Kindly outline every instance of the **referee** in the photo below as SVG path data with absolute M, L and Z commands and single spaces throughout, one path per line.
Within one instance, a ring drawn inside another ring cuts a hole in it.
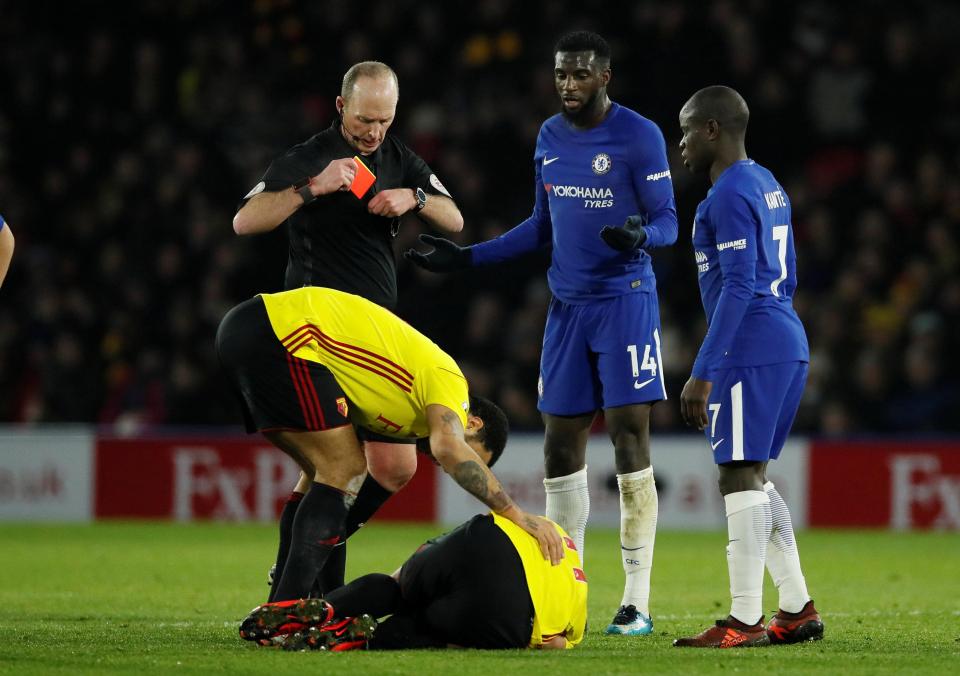
M 232 223 L 238 236 L 271 231 L 285 221 L 289 223 L 289 255 L 285 278 L 285 290 L 306 286 L 325 286 L 359 295 L 392 310 L 397 302 L 396 263 L 392 245 L 401 217 L 413 212 L 433 228 L 452 233 L 462 231 L 463 219 L 453 199 L 427 164 L 404 144 L 386 133 L 394 120 L 398 96 L 398 80 L 393 70 L 381 62 L 361 62 L 351 67 L 344 76 L 341 93 L 336 99 L 337 118 L 330 127 L 286 152 L 272 163 L 259 183 L 250 190 Z M 377 178 L 370 190 L 359 200 L 349 190 L 358 170 L 352 158 L 358 155 Z
M 289 252 L 284 285 L 287 290 L 307 286 L 321 286 L 356 294 L 391 310 L 397 303 L 396 261 L 392 243 L 404 215 L 414 214 L 430 226 L 451 234 L 463 230 L 463 218 L 453 199 L 429 166 L 403 143 L 386 133 L 394 120 L 399 92 L 398 77 L 387 64 L 368 60 L 354 65 L 344 74 L 341 91 L 335 102 L 338 115 L 330 127 L 292 148 L 273 161 L 262 178 L 247 194 L 232 223 L 238 236 L 268 232 L 288 222 Z M 350 515 L 350 528 L 360 527 L 393 494 L 410 480 L 418 467 L 414 445 L 379 438 L 364 431 L 364 447 L 369 473 Z M 345 543 L 331 556 L 320 580 L 320 590 L 327 591 L 342 584 L 346 552 Z M 297 504 L 303 496 L 295 491 L 282 512 L 280 526 L 280 553 L 287 548 Z M 359 199 L 349 189 L 358 171 L 353 158 L 357 155 L 376 178 L 369 190 Z

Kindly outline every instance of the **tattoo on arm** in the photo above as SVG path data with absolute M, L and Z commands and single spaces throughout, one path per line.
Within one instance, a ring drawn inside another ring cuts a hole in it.
M 470 493 L 485 503 L 487 502 L 488 494 L 487 478 L 479 464 L 475 461 L 469 460 L 458 464 L 452 473 L 453 477 L 458 484 Z
M 488 483 L 488 475 L 480 464 L 472 460 L 459 463 L 454 469 L 452 475 L 456 482 L 467 491 L 479 499 L 494 511 L 500 511 L 510 506 L 511 500 L 499 486 L 491 494 Z
M 501 489 L 499 489 L 490 496 L 490 500 L 486 503 L 493 511 L 499 513 L 507 509 L 513 503 L 509 496 Z
M 445 433 L 454 434 L 456 429 L 455 423 L 460 421 L 454 412 L 448 410 L 443 412 L 441 415 L 442 425 L 442 431 Z

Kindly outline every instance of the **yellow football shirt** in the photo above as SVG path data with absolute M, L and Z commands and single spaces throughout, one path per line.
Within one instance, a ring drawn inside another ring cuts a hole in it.
M 554 525 L 563 538 L 565 545 L 565 558 L 555 567 L 549 560 L 544 559 L 537 540 L 511 521 L 494 513 L 494 522 L 507 534 L 520 556 L 524 569 L 528 588 L 535 610 L 534 624 L 530 647 L 537 647 L 553 636 L 562 635 L 567 639 L 567 648 L 572 648 L 582 640 L 587 620 L 587 600 L 588 584 L 582 569 L 579 555 L 572 540 L 558 524 Z
M 469 403 L 467 382 L 455 361 L 433 342 L 391 312 L 359 296 L 327 288 L 304 287 L 279 293 L 261 295 L 274 332 L 288 352 L 299 358 L 320 363 L 330 370 L 350 401 L 350 418 L 354 423 L 379 434 L 403 439 L 429 436 L 425 410 L 429 404 L 440 404 L 456 412 L 465 428 Z

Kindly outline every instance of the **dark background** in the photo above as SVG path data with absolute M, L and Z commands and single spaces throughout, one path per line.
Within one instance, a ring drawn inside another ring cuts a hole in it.
M 425 158 L 454 195 L 466 219 L 463 244 L 495 236 L 527 217 L 533 204 L 532 153 L 539 124 L 559 108 L 552 86 L 552 45 L 561 32 L 584 28 L 601 32 L 613 46 L 611 97 L 657 122 L 670 148 L 681 230 L 676 246 L 654 251 L 663 323 L 665 372 L 671 400 L 654 408 L 654 432 L 680 428 L 677 399 L 705 330 L 689 236 L 694 209 L 709 185 L 689 176 L 678 160 L 677 111 L 694 90 L 717 82 L 737 87 L 751 106 L 748 154 L 777 174 L 793 201 L 800 287 L 795 301 L 811 340 L 811 375 L 796 431 L 820 435 L 939 434 L 960 431 L 957 348 L 960 344 L 960 165 L 960 8 L 949 2 L 514 2 L 291 2 L 287 1 L 86 3 L 0 2 L 0 211 L 11 223 L 18 244 L 11 272 L 0 294 L 0 422 L 95 422 L 125 433 L 166 425 L 239 424 L 239 415 L 217 369 L 212 337 L 225 310 L 256 292 L 280 290 L 286 258 L 286 230 L 242 240 L 231 231 L 233 210 L 276 154 L 329 125 L 343 72 L 360 59 L 381 59 L 396 69 L 401 83 L 397 120 L 392 130 Z M 459 360 L 474 389 L 501 402 L 516 427 L 537 429 L 536 386 L 542 327 L 549 296 L 543 254 L 504 266 L 443 277 L 401 266 L 399 312 Z M 396 251 L 413 244 L 419 229 L 404 227 Z

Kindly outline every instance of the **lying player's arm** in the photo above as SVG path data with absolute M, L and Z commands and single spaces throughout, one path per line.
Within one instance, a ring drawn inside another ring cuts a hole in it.
M 563 650 L 567 648 L 567 639 L 562 635 L 556 635 L 545 639 L 539 644 L 536 647 L 541 650 L 556 650 L 558 649 Z
M 250 197 L 234 216 L 233 223 L 234 232 L 239 235 L 247 235 L 267 232 L 276 228 L 305 203 L 304 198 L 291 182 L 290 187 L 274 192 L 261 192 Z M 349 189 L 356 174 L 357 166 L 351 157 L 331 161 L 324 170 L 309 179 L 304 186 L 314 198 Z
M 1 287 L 8 271 L 14 251 L 15 243 L 14 237 L 10 228 L 9 223 L 5 222 L 2 216 L 0 216 L 0 285 Z
M 564 556 L 562 539 L 552 523 L 540 517 L 528 514 L 519 508 L 506 493 L 491 471 L 464 439 L 464 429 L 458 414 L 445 406 L 430 403 L 427 407 L 427 420 L 430 432 L 430 445 L 433 455 L 444 470 L 465 490 L 476 497 L 493 511 L 512 521 L 538 541 L 543 556 L 556 566 Z

